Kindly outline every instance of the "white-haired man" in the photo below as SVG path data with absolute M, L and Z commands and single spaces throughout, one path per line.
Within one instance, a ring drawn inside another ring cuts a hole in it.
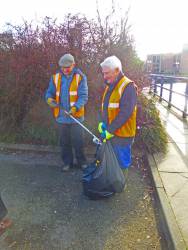
M 123 74 L 121 61 L 115 56 L 110 56 L 104 60 L 101 64 L 102 72 L 106 86 L 103 96 L 102 100 L 101 115 L 102 120 L 99 124 L 98 128 L 100 133 L 103 138 L 107 140 L 111 139 L 112 144 L 116 155 L 120 165 L 122 169 L 127 169 L 131 164 L 131 146 L 133 142 L 135 135 L 136 131 L 136 127 L 137 95 L 136 86 L 133 81 L 129 79 Z

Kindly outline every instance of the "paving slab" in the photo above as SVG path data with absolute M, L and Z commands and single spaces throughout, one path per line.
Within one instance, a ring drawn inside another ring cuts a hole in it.
M 154 156 L 155 160 L 158 165 L 158 170 L 164 172 L 175 172 L 184 173 L 188 173 L 188 168 L 177 148 L 175 143 L 168 143 L 168 151 L 167 155 L 162 154 L 158 154 Z
M 173 142 L 175 142 L 176 145 L 185 159 L 187 163 L 187 167 L 188 165 L 188 124 L 187 120 L 182 118 L 179 116 L 177 116 L 168 109 L 161 104 L 158 103 L 157 105 L 158 111 L 159 109 L 161 119 L 163 124 L 165 127 L 168 134 L 171 138 Z

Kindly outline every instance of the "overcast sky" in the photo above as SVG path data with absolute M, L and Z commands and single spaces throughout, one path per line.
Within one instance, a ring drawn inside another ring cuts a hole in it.
M 129 22 L 132 26 L 131 32 L 135 39 L 136 50 L 139 57 L 144 60 L 147 54 L 156 53 L 181 52 L 183 45 L 188 43 L 188 0 L 114 0 L 116 6 L 120 7 L 122 13 L 130 7 L 129 18 Z M 5 28 L 5 23 L 10 22 L 14 24 L 21 24 L 23 19 L 28 20 L 36 19 L 40 21 L 44 16 L 56 17 L 60 22 L 67 13 L 83 13 L 92 18 L 96 16 L 96 0 L 55 0 L 51 1 L 37 0 L 28 1 L 24 0 L 19 0 L 13 1 L 5 0 L 1 2 L 0 13 L 0 27 L 1 33 Z M 99 5 L 102 15 L 108 14 L 108 11 L 111 5 L 112 0 L 98 0 Z

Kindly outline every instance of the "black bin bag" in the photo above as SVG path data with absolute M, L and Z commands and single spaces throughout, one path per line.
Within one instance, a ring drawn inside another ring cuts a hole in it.
M 124 188 L 125 184 L 125 178 L 123 173 L 120 167 L 112 146 L 109 140 L 107 142 L 102 144 L 97 151 L 95 161 L 92 163 L 84 170 L 82 179 L 83 187 L 83 191 L 85 195 L 91 199 L 98 199 L 112 196 L 113 194 L 122 192 Z

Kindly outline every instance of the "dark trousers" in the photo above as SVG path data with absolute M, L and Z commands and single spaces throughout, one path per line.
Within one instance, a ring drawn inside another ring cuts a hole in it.
M 1 195 L 0 198 L 0 221 L 6 216 L 7 212 L 7 210 L 1 198 Z
M 60 136 L 61 156 L 64 164 L 73 166 L 73 160 L 74 156 L 73 153 L 73 149 L 74 149 L 77 162 L 77 163 L 79 166 L 86 163 L 86 159 L 84 153 L 83 134 L 83 129 L 77 124 L 60 124 L 59 126 L 60 132 Z

